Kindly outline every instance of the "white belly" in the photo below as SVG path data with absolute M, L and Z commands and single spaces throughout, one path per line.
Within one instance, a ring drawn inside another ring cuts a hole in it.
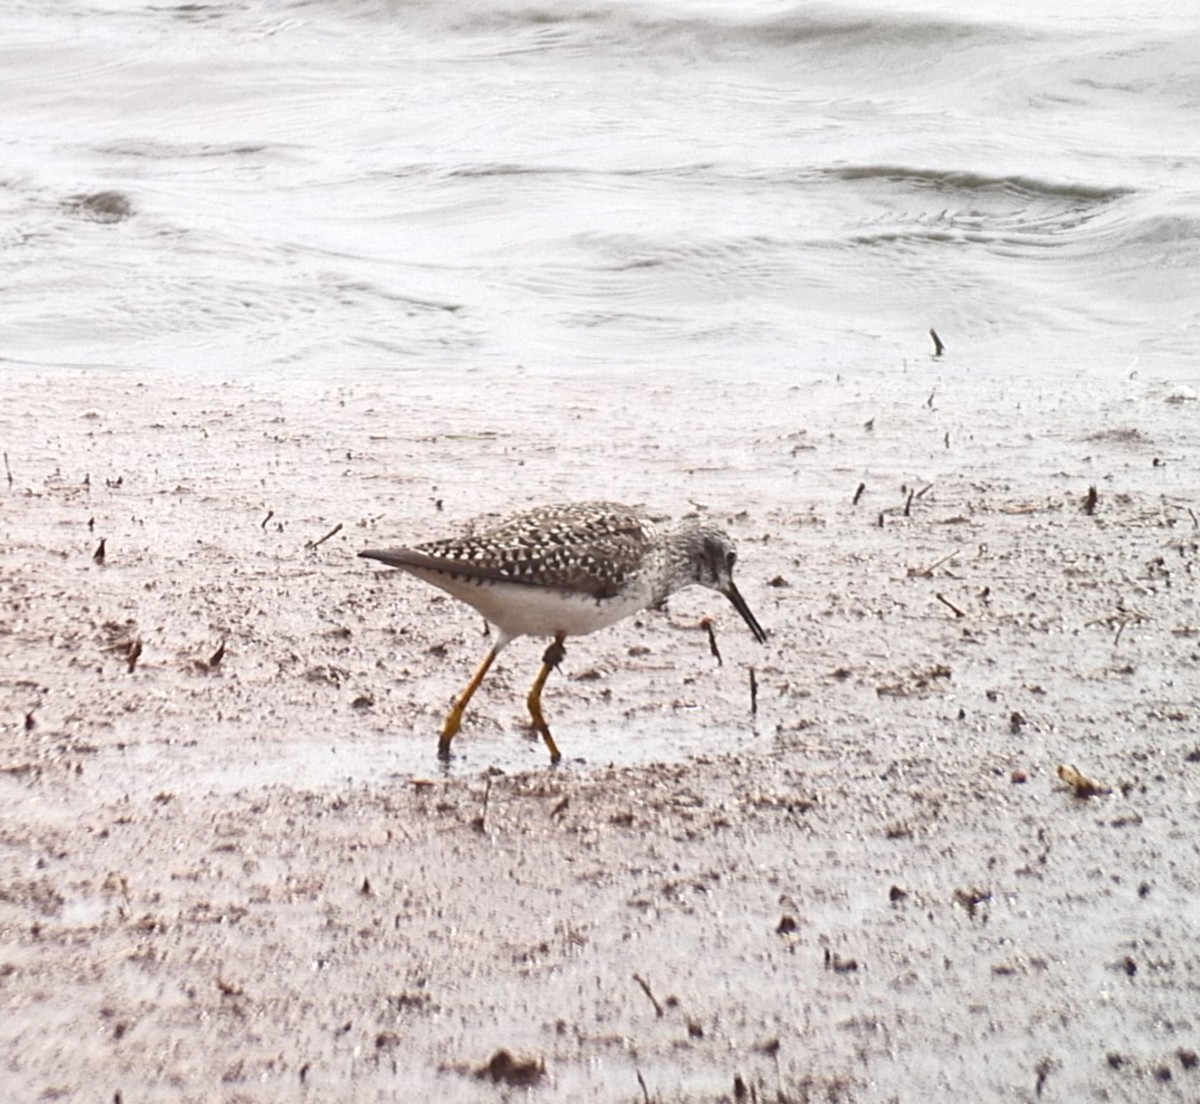
M 448 580 L 433 573 L 409 569 L 414 574 L 475 608 L 484 618 L 510 637 L 523 636 L 585 635 L 616 623 L 648 606 L 650 595 L 637 586 L 631 593 L 603 599 L 547 588 L 479 582 L 459 579 Z

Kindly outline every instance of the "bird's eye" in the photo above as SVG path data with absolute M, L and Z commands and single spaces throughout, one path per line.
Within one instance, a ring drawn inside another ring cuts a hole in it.
M 731 572 L 733 570 L 737 557 L 735 550 L 729 550 L 726 554 L 725 561 L 726 569 Z

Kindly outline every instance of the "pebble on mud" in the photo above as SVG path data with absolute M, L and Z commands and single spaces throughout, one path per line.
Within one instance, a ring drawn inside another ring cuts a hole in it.
M 476 1070 L 475 1075 L 479 1080 L 489 1079 L 495 1083 L 503 1082 L 513 1086 L 530 1086 L 538 1083 L 546 1073 L 544 1061 L 540 1059 L 515 1057 L 504 1048 L 495 1052 L 488 1062 Z

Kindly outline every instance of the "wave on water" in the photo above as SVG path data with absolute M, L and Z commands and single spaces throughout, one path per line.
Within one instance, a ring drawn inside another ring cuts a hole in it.
M 871 212 L 847 228 L 846 243 L 869 246 L 896 241 L 955 241 L 1042 248 L 1078 242 L 1081 236 L 1105 220 L 1129 216 L 1122 211 L 1122 202 L 1137 196 L 1134 188 L 1040 179 L 1026 175 L 990 175 L 967 170 L 938 170 L 892 165 L 836 166 L 822 173 L 829 178 L 851 184 L 862 207 Z
M 981 341 L 1034 331 L 1090 340 L 1123 318 L 1133 346 L 1182 349 L 1195 332 L 1196 271 L 1200 270 L 1200 190 L 1190 140 L 1198 65 L 1145 14 L 1127 24 L 1023 18 L 1000 0 L 929 13 L 927 0 L 844 0 L 783 8 L 778 0 L 271 0 L 92 9 L 71 0 L 71 16 L 29 5 L 8 38 L 39 46 L 0 80 L 19 127 L 9 148 L 0 249 L 11 268 L 4 352 L 133 362 L 324 365 L 331 360 L 421 365 L 509 362 L 791 361 L 815 341 L 882 341 L 932 325 Z M 77 18 L 93 19 L 95 41 L 66 33 Z
M 881 180 L 902 185 L 908 184 L 946 194 L 958 193 L 993 192 L 1009 195 L 1087 203 L 1102 203 L 1119 199 L 1132 193 L 1130 188 L 1045 180 L 1019 174 L 995 176 L 964 170 L 940 170 L 894 165 L 838 166 L 827 170 L 828 175 L 847 181 L 862 181 Z
M 945 44 L 999 37 L 1008 40 L 1023 33 L 1015 28 L 978 20 L 948 18 L 924 13 L 857 9 L 832 5 L 802 5 L 786 11 L 760 12 L 751 5 L 729 4 L 722 12 L 691 10 L 685 5 L 622 3 L 595 4 L 580 0 L 548 3 L 523 0 L 467 0 L 449 5 L 440 0 L 297 0 L 297 8 L 321 7 L 339 14 L 467 38 L 496 35 L 514 52 L 610 48 L 635 53 L 676 53 L 685 56 L 699 52 L 710 58 L 816 47 L 836 57 L 846 50 L 913 47 L 926 52 Z
M 1065 260 L 1096 262 L 1088 278 L 1128 279 L 1140 268 L 1178 271 L 1200 259 L 1200 219 L 1193 205 L 1173 205 L 1158 194 L 1129 187 L 1046 180 L 1024 175 L 993 176 L 969 171 L 939 171 L 890 165 L 836 167 L 827 171 L 829 176 L 854 184 L 866 204 L 885 205 L 891 209 L 850 227 L 841 244 L 863 246 L 916 241 L 976 243 L 1008 257 L 1056 249 Z

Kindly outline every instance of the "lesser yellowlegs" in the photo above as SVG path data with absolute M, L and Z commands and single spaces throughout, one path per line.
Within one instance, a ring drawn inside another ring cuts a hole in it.
M 728 534 L 704 521 L 688 520 L 667 528 L 643 512 L 610 501 L 544 506 L 481 524 L 455 537 L 409 547 L 367 550 L 358 555 L 407 571 L 475 608 L 496 629 L 495 641 L 445 719 L 437 753 L 445 760 L 467 706 L 501 650 L 514 638 L 525 635 L 553 637 L 526 701 L 535 729 L 542 735 L 554 764 L 561 756 L 541 711 L 541 693 L 551 671 L 563 660 L 565 637 L 591 633 L 662 601 L 680 589 L 698 583 L 726 596 L 761 643 L 768 638 L 732 580 L 736 549 Z

